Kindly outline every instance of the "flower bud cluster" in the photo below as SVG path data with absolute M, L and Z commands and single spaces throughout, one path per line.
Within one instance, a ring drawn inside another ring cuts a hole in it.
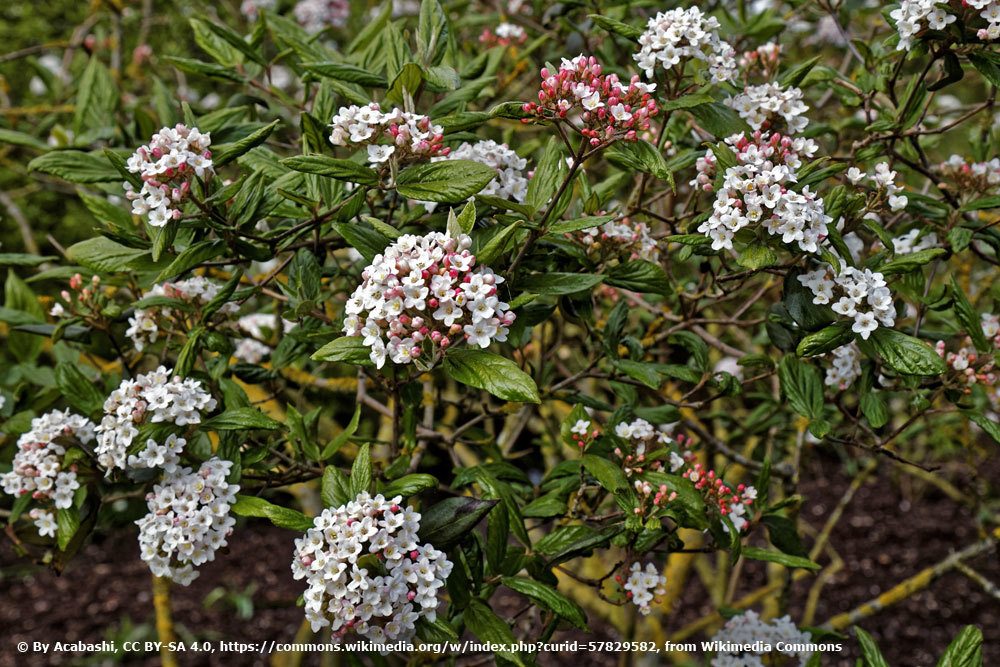
M 762 620 L 756 612 L 749 610 L 741 614 L 730 618 L 712 639 L 724 646 L 736 646 L 742 649 L 734 651 L 720 651 L 712 661 L 712 667 L 761 667 L 772 664 L 792 665 L 788 661 L 778 658 L 775 662 L 776 655 L 782 655 L 798 659 L 798 666 L 805 667 L 812 656 L 812 652 L 807 650 L 794 650 L 795 647 L 807 645 L 813 643 L 809 634 L 798 629 L 788 615 L 769 621 Z M 767 645 L 774 651 L 766 654 L 756 653 L 746 648 L 754 646 Z M 787 647 L 779 650 L 778 646 Z
M 818 251 L 820 242 L 828 233 L 827 224 L 833 220 L 825 213 L 823 201 L 805 185 L 799 193 L 790 188 L 797 182 L 797 169 L 801 166 L 803 157 L 812 157 L 818 148 L 812 140 L 759 132 L 748 137 L 742 134 L 727 138 L 726 142 L 735 152 L 737 163 L 726 170 L 722 187 L 718 192 L 711 215 L 697 229 L 712 239 L 712 249 L 732 249 L 735 233 L 751 225 L 762 225 L 770 235 L 780 235 L 786 245 L 795 242 L 802 251 L 813 253 Z M 710 192 L 714 189 L 713 180 L 717 166 L 716 156 L 706 158 L 697 162 L 699 174 L 690 184 Z
M 487 267 L 475 267 L 476 259 L 469 249 L 472 242 L 469 236 L 462 234 L 455 238 L 439 232 L 432 232 L 424 236 L 403 235 L 376 257 L 362 273 L 362 281 L 346 304 L 343 332 L 350 336 L 363 336 L 365 345 L 371 348 L 370 358 L 380 369 L 388 358 L 395 364 L 408 364 L 425 357 L 431 357 L 424 363 L 433 364 L 445 350 L 459 341 L 485 348 L 495 341 L 505 341 L 515 318 L 507 303 L 500 300 L 498 287 L 505 280 Z
M 95 440 L 95 425 L 86 418 L 67 411 L 54 410 L 32 420 L 30 430 L 20 436 L 10 471 L 0 476 L 0 483 L 5 493 L 17 497 L 30 495 L 33 500 L 44 503 L 51 502 L 56 509 L 67 509 L 72 506 L 75 492 L 80 486 L 74 466 L 64 467 L 63 463 L 66 449 L 63 439 L 71 438 L 85 444 Z M 48 530 L 51 514 L 46 509 L 36 508 L 32 517 L 41 534 L 53 536 L 56 531 L 53 521 L 51 534 Z
M 588 444 L 600 436 L 600 431 L 596 427 L 591 429 L 592 421 L 584 419 L 578 419 L 570 430 L 570 437 L 577 445 L 580 450 L 585 449 Z
M 101 278 L 97 275 L 92 276 L 88 286 L 84 287 L 84 281 L 82 275 L 78 273 L 72 276 L 69 281 L 70 290 L 62 290 L 60 296 L 68 305 L 72 314 L 92 313 L 101 310 L 102 301 L 98 298 L 100 293 L 97 288 L 101 285 Z M 49 311 L 49 315 L 55 318 L 60 318 L 66 315 L 66 309 L 64 305 L 57 301 L 52 306 Z
M 757 496 L 756 487 L 738 484 L 734 490 L 727 486 L 715 471 L 706 469 L 700 462 L 695 462 L 683 472 L 682 476 L 692 482 L 709 504 L 714 506 L 722 516 L 728 517 L 737 531 L 741 533 L 748 524 L 748 517 L 751 511 L 751 507 Z M 724 528 L 728 531 L 728 527 L 723 523 Z
M 326 509 L 314 519 L 314 527 L 296 541 L 292 569 L 294 579 L 306 579 L 305 614 L 314 632 L 328 625 L 336 639 L 352 631 L 368 640 L 379 644 L 406 640 L 414 636 L 416 621 L 423 616 L 434 622 L 438 605 L 438 596 L 454 566 L 446 555 L 429 544 L 418 544 L 418 534 L 421 516 L 410 507 L 401 507 L 402 496 L 386 500 L 382 495 L 371 496 L 365 491 L 343 506 Z
M 781 46 L 773 42 L 768 42 L 751 50 L 743 52 L 738 65 L 749 74 L 758 72 L 766 78 L 773 79 L 777 73 L 780 60 Z
M 118 389 L 112 392 L 104 403 L 104 418 L 96 428 L 98 443 L 95 449 L 98 461 L 110 473 L 113 469 L 148 468 L 162 468 L 169 473 L 176 469 L 179 462 L 179 455 L 186 443 L 184 438 L 171 432 L 161 444 L 153 438 L 147 438 L 145 443 L 135 441 L 143 424 L 173 424 L 180 428 L 200 423 L 203 415 L 215 409 L 217 403 L 197 379 L 172 377 L 172 370 L 161 366 L 148 374 L 137 374 L 134 379 L 123 380 Z
M 171 220 L 176 220 L 182 215 L 181 206 L 189 196 L 191 183 L 195 177 L 204 178 L 214 173 L 210 150 L 211 140 L 209 133 L 202 133 L 196 128 L 189 128 L 181 123 L 172 128 L 165 127 L 151 137 L 150 143 L 139 148 L 126 162 L 129 172 L 139 175 L 143 182 L 142 188 L 137 192 L 129 182 L 124 183 L 127 198 L 133 202 L 133 214 L 147 217 L 149 224 L 155 227 L 163 227 Z
M 201 464 L 197 472 L 185 467 L 168 474 L 146 497 L 149 512 L 138 521 L 141 556 L 154 575 L 169 578 L 182 585 L 189 585 L 199 575 L 195 567 L 214 560 L 215 552 L 226 545 L 236 521 L 229 513 L 240 487 L 227 481 L 233 463 L 213 457 Z
M 784 88 L 776 83 L 771 82 L 759 85 L 749 85 L 740 93 L 725 100 L 725 104 L 736 111 L 755 131 L 772 129 L 776 128 L 776 118 L 780 117 L 784 121 L 788 134 L 792 135 L 800 133 L 807 127 L 809 120 L 804 114 L 810 108 L 804 104 L 802 90 L 796 87 Z
M 643 84 L 637 74 L 624 85 L 616 74 L 602 74 L 602 67 L 594 57 L 580 55 L 571 60 L 563 59 L 558 70 L 552 73 L 547 67 L 540 71 L 542 82 L 538 95 L 538 102 L 530 102 L 523 105 L 523 111 L 544 120 L 563 120 L 578 114 L 582 125 L 578 130 L 594 147 L 606 145 L 616 140 L 636 141 L 637 133 L 648 129 L 652 118 L 658 114 L 659 109 L 651 94 L 655 89 L 655 84 Z M 526 118 L 522 122 L 531 122 Z
M 945 341 L 939 340 L 936 344 L 936 351 L 950 368 L 958 374 L 961 381 L 969 387 L 978 384 L 986 388 L 992 402 L 995 394 L 998 399 L 997 386 L 1000 376 L 996 369 L 995 354 L 979 354 L 975 348 L 972 339 L 966 335 L 957 352 L 949 352 Z M 981 315 L 981 325 L 984 336 L 992 346 L 994 353 L 1000 352 L 1000 316 L 986 313 Z
M 679 8 L 660 13 L 649 19 L 645 32 L 638 39 L 641 49 L 632 57 L 645 72 L 646 77 L 652 79 L 657 67 L 667 71 L 693 59 L 707 64 L 712 83 L 733 82 L 737 75 L 736 53 L 732 46 L 720 38 L 718 32 L 720 25 L 716 18 L 706 16 L 697 6 L 686 9 Z
M 656 601 L 655 596 L 666 594 L 666 577 L 662 575 L 653 563 L 647 563 L 644 570 L 640 563 L 633 562 L 629 575 L 623 586 L 630 601 L 637 606 L 640 614 L 647 615 L 651 613 L 650 603 Z
M 378 102 L 363 106 L 341 107 L 332 120 L 329 141 L 335 146 L 367 147 L 368 161 L 372 166 L 378 166 L 392 158 L 401 163 L 425 160 L 438 156 L 446 156 L 451 150 L 442 144 L 443 128 L 435 124 L 426 116 L 403 111 L 399 108 L 383 113 Z
M 982 193 L 993 192 L 1000 184 L 1000 158 L 994 158 L 985 162 L 969 162 L 958 155 L 952 155 L 949 159 L 938 166 L 940 172 L 945 177 L 955 181 L 957 191 Z
M 497 46 L 507 46 L 524 44 L 527 39 L 527 34 L 523 27 L 507 22 L 500 22 L 493 31 L 489 27 L 485 27 L 479 38 L 480 43 L 488 47 Z
M 575 235 L 577 240 L 586 245 L 588 250 L 602 256 L 610 251 L 613 256 L 624 256 L 630 259 L 641 259 L 653 262 L 659 262 L 660 253 L 656 240 L 651 236 L 649 227 L 643 222 L 634 221 L 629 217 L 624 217 L 618 220 L 612 220 L 600 226 L 580 231 Z
M 329 27 L 339 28 L 345 26 L 350 16 L 350 4 L 348 0 L 300 0 L 293 9 L 293 14 L 296 20 L 306 32 L 313 34 L 318 33 Z
M 216 297 L 221 289 L 219 285 L 201 276 L 197 276 L 183 280 L 157 284 L 143 294 L 142 298 L 161 297 L 180 300 L 196 306 L 206 304 Z M 141 351 L 158 340 L 162 320 L 171 318 L 175 312 L 168 306 L 158 307 L 153 307 L 136 309 L 129 319 L 129 327 L 125 333 L 131 339 L 136 350 Z M 235 303 L 230 302 L 223 305 L 219 311 L 223 313 L 233 313 L 240 307 Z
M 798 276 L 798 280 L 814 294 L 813 303 L 819 305 L 829 305 L 833 311 L 842 316 L 855 319 L 851 330 L 866 340 L 880 324 L 887 327 L 893 327 L 896 313 L 891 292 L 887 286 L 883 274 L 866 269 L 861 270 L 846 265 L 839 274 L 835 274 L 833 268 L 827 264 L 820 268 Z
M 828 386 L 835 386 L 841 391 L 848 389 L 861 375 L 861 352 L 855 341 L 851 343 L 838 347 L 832 351 L 833 358 L 831 367 L 827 369 L 824 382 Z

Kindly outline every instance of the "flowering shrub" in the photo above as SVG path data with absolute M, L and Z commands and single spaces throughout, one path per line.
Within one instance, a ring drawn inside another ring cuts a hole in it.
M 596 637 L 655 645 L 646 661 L 709 665 L 886 664 L 864 624 L 908 664 L 924 664 L 878 615 L 950 572 L 996 598 L 996 585 L 972 561 L 997 549 L 1000 503 L 989 472 L 1000 437 L 1000 281 L 1000 133 L 994 128 L 1000 73 L 1000 2 L 710 2 L 660 8 L 643 3 L 274 1 L 186 2 L 167 8 L 153 3 L 90 3 L 66 12 L 80 28 L 0 54 L 0 267 L 0 479 L 5 536 L 18 556 L 59 570 L 122 531 L 153 575 L 164 664 L 171 664 L 168 585 L 210 579 L 273 523 L 288 549 L 259 557 L 301 595 L 298 635 L 274 623 L 277 642 L 370 642 L 351 656 L 364 664 L 551 664 L 530 646 Z M 908 509 L 858 525 L 907 525 L 934 493 L 973 517 L 976 541 L 947 543 L 952 554 L 871 599 L 823 601 L 856 574 L 837 543 L 840 517 L 874 474 L 882 490 L 901 484 Z M 947 648 L 942 664 L 981 664 L 993 647 L 972 627 Z M 402 646 L 476 640 L 475 657 Z M 669 647 L 697 636 L 708 649 Z

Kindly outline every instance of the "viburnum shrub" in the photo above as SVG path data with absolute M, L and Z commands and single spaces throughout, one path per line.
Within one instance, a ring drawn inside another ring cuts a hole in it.
M 286 530 L 287 550 L 260 555 L 300 588 L 303 634 L 338 643 L 367 639 L 374 664 L 440 664 L 445 657 L 397 645 L 475 638 L 497 649 L 468 664 L 532 664 L 538 655 L 511 644 L 595 636 L 650 642 L 677 665 L 818 665 L 860 654 L 868 666 L 885 664 L 868 633 L 841 633 L 929 583 L 907 579 L 874 602 L 826 619 L 816 613 L 843 562 L 829 543 L 845 506 L 872 472 L 883 467 L 917 494 L 930 483 L 975 510 L 981 537 L 935 566 L 934 577 L 953 569 L 997 594 L 965 561 L 995 549 L 999 521 L 996 484 L 950 482 L 954 470 L 978 470 L 1000 444 L 1000 281 L 1000 140 L 995 96 L 1000 83 L 1000 2 L 714 2 L 704 3 L 386 2 L 244 0 L 240 3 L 93 3 L 79 30 L 0 56 L 0 206 L 4 300 L 0 312 L 0 468 L 6 536 L 19 555 L 62 570 L 96 532 L 129 530 L 163 600 L 166 582 L 187 586 L 268 521 Z M 818 470 L 858 475 L 847 496 L 821 504 L 800 481 Z M 982 664 L 980 631 L 966 628 L 941 664 Z M 675 651 L 662 641 L 697 636 L 717 642 L 704 656 Z M 794 604 L 794 583 L 809 583 L 808 603 Z M 161 633 L 171 632 L 164 604 L 157 604 Z

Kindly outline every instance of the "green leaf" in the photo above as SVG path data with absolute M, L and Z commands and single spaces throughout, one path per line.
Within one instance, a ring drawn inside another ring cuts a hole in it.
M 330 508 L 343 506 L 353 498 L 350 493 L 350 480 L 339 470 L 333 466 L 328 466 L 324 468 L 321 487 L 321 498 L 325 507 L 330 507 Z
M 507 249 L 511 239 L 515 237 L 522 224 L 522 221 L 518 221 L 505 227 L 498 232 L 489 237 L 488 241 L 475 251 L 477 263 L 481 265 L 488 265 L 503 254 Z
M 551 295 L 555 296 L 569 294 L 589 290 L 603 281 L 605 276 L 597 274 L 583 274 L 550 272 L 552 273 L 537 274 L 526 276 L 517 282 L 518 288 L 531 293 L 541 295 Z
M 497 173 L 492 167 L 468 160 L 447 160 L 438 162 L 413 166 L 403 170 L 399 175 L 396 182 L 396 188 L 400 195 L 422 201 L 439 202 L 457 202 L 465 200 L 479 192 L 496 177 Z
M 801 362 L 793 356 L 785 355 L 779 363 L 778 373 L 782 392 L 786 397 L 792 407 L 798 414 L 811 419 L 816 419 L 822 416 L 823 408 L 823 386 L 817 369 L 810 365 Z
M 769 550 L 756 547 L 744 546 L 742 549 L 742 555 L 753 560 L 772 562 L 780 564 L 790 568 L 798 568 L 812 570 L 820 570 L 822 566 L 806 558 L 788 554 L 778 551 Z
M 449 377 L 463 384 L 485 390 L 498 397 L 507 401 L 541 403 L 537 387 L 533 379 L 512 361 L 501 356 L 477 349 L 457 349 L 448 351 L 444 358 L 444 368 Z
M 963 411 L 963 413 L 968 419 L 976 424 L 981 428 L 998 444 L 1000 444 L 1000 425 L 993 419 L 976 411 Z
M 868 421 L 870 426 L 877 429 L 888 423 L 890 417 L 887 405 L 882 393 L 872 390 L 870 390 L 862 394 L 859 404 L 863 414 Z
M 633 142 L 617 142 L 606 152 L 608 160 L 617 166 L 632 170 L 650 174 L 659 179 L 672 181 L 672 174 L 661 151 L 647 141 L 639 140 Z
M 193 244 L 178 254 L 170 264 L 159 273 L 156 280 L 161 281 L 176 277 L 196 267 L 202 263 L 215 259 L 223 255 L 227 248 L 225 241 L 221 240 L 204 240 Z
M 600 483 L 601 487 L 613 494 L 618 505 L 625 511 L 631 511 L 634 506 L 634 494 L 621 466 L 597 455 L 587 454 L 582 457 L 582 466 Z
M 241 407 L 228 410 L 208 420 L 202 425 L 201 430 L 231 431 L 236 430 L 277 430 L 282 428 L 281 423 L 269 417 L 259 410 L 252 407 Z
M 874 348 L 885 364 L 898 373 L 905 375 L 931 376 L 943 374 L 948 370 L 944 361 L 931 346 L 921 340 L 898 331 L 884 327 L 880 327 L 872 333 L 870 340 Z
M 374 185 L 378 183 L 378 174 L 370 168 L 350 160 L 339 159 L 321 155 L 302 155 L 281 160 L 282 164 L 296 171 L 320 175 L 338 180 L 365 185 Z
M 418 54 L 425 66 L 436 65 L 441 59 L 447 46 L 448 34 L 448 27 L 447 18 L 438 0 L 422 0 L 419 13 L 416 37 Z
M 677 110 L 686 109 L 697 106 L 714 103 L 715 99 L 711 95 L 703 93 L 692 93 L 663 103 L 659 107 L 661 113 Z
M 609 215 L 603 215 L 599 216 L 592 216 L 563 221 L 558 221 L 548 226 L 547 236 L 555 236 L 600 226 L 605 224 L 615 219 L 615 216 Z
M 350 479 L 350 490 L 353 496 L 357 496 L 361 493 L 370 491 L 373 479 L 373 472 L 370 453 L 370 446 L 367 442 L 359 450 L 352 465 Z
M 370 359 L 370 348 L 364 344 L 362 337 L 344 336 L 326 344 L 314 353 L 311 358 L 318 361 L 339 362 L 356 365 L 369 366 L 373 365 Z
M 231 510 L 233 514 L 246 517 L 256 517 L 269 519 L 276 526 L 304 532 L 312 528 L 314 524 L 313 520 L 298 511 L 273 504 L 261 498 L 244 495 L 237 495 L 236 503 L 232 505 Z
M 37 171 L 58 177 L 64 180 L 76 183 L 88 183 L 117 182 L 123 180 L 120 174 L 103 156 L 71 150 L 51 151 L 34 159 L 28 165 L 28 171 Z
M 516 644 L 516 640 L 507 623 L 499 617 L 483 602 L 477 598 L 472 598 L 463 615 L 466 626 L 480 641 L 509 646 Z M 499 650 L 494 654 L 519 667 L 528 667 L 526 662 L 519 653 Z
M 37 321 L 43 321 L 43 310 L 40 302 L 30 287 L 16 275 L 13 269 L 9 269 L 4 287 L 4 310 L 17 311 L 26 315 Z M 6 348 L 18 361 L 25 362 L 34 361 L 40 353 L 45 341 L 41 336 L 15 331 L 8 334 L 6 342 Z M 30 324 L 21 325 L 26 330 L 34 325 Z
M 25 253 L 0 253 L 0 267 L 12 267 L 16 266 L 23 267 L 30 267 L 37 266 L 43 263 L 52 261 L 58 258 L 51 256 L 41 256 Z
M 810 357 L 827 353 L 849 343 L 853 340 L 850 322 L 838 322 L 806 336 L 798 344 L 796 354 L 801 357 Z
M 385 76 L 378 75 L 356 66 L 344 63 L 324 62 L 308 62 L 301 65 L 307 70 L 320 76 L 350 83 L 354 83 L 364 87 L 387 88 L 389 83 Z
M 64 551 L 70 543 L 80 526 L 80 521 L 79 510 L 74 507 L 69 508 L 61 508 L 56 510 L 57 536 L 56 534 L 58 548 Z
M 526 596 L 533 600 L 542 607 L 556 614 L 581 630 L 588 631 L 586 623 L 586 616 L 582 608 L 575 602 L 553 588 L 535 580 L 523 577 L 502 577 L 501 581 L 505 586 Z
M 715 102 L 708 104 L 701 104 L 688 109 L 701 128 L 720 139 L 726 138 L 734 134 L 745 133 L 749 134 L 751 129 L 734 110 L 720 103 Z
M 873 638 L 865 631 L 859 627 L 855 626 L 854 630 L 860 646 L 862 654 L 862 658 L 864 667 L 889 667 Z
M 73 131 L 78 135 L 86 131 L 115 126 L 114 112 L 119 98 L 118 89 L 110 73 L 97 56 L 92 56 L 80 80 L 74 112 Z
M 786 88 L 799 86 L 804 79 L 820 60 L 821 56 L 817 56 L 798 64 L 781 74 L 779 78 L 779 82 L 782 87 Z
M 101 409 L 105 399 L 105 395 L 99 391 L 94 381 L 82 372 L 77 363 L 64 363 L 57 364 L 55 373 L 57 385 L 66 401 L 82 414 L 88 416 Z
M 618 264 L 610 269 L 604 279 L 605 284 L 634 291 L 668 296 L 673 292 L 667 275 L 661 265 L 646 260 L 638 259 Z
M 750 244 L 741 251 L 737 259 L 737 264 L 742 267 L 754 271 L 776 265 L 779 260 L 777 253 L 767 245 L 759 242 L 755 242 Z
M 973 342 L 976 349 L 981 352 L 989 350 L 991 346 L 984 335 L 980 318 L 953 276 L 951 280 L 951 289 L 954 302 L 954 311 L 957 318 Z
M 589 14 L 588 17 L 593 20 L 596 25 L 609 32 L 615 34 L 625 37 L 635 42 L 643 33 L 642 29 L 599 14 Z
M 919 268 L 929 263 L 940 256 L 947 254 L 947 250 L 940 248 L 932 248 L 905 255 L 899 256 L 883 265 L 878 269 L 883 275 L 887 276 L 910 272 Z
M 0 128 L 0 144 L 14 145 L 28 147 L 44 152 L 48 152 L 51 148 L 47 143 L 29 134 L 4 128 Z
M 380 254 L 391 242 L 389 238 L 377 230 L 364 224 L 353 222 L 342 222 L 333 224 L 333 229 L 338 233 L 370 263 L 376 255 Z
M 421 523 L 418 533 L 421 542 L 432 544 L 435 548 L 446 551 L 455 545 L 479 523 L 500 501 L 496 500 L 484 500 L 468 497 L 452 497 L 435 504 L 422 512 Z
M 663 382 L 663 378 L 651 364 L 631 359 L 619 359 L 612 362 L 615 368 L 629 377 L 642 383 L 652 389 L 658 389 Z
M 951 642 L 938 662 L 936 667 L 982 667 L 983 663 L 982 653 L 983 635 L 981 630 L 977 626 L 970 625 L 964 627 L 955 639 Z
M 164 60 L 185 73 L 203 76 L 211 78 L 243 83 L 244 79 L 237 73 L 235 69 L 214 63 L 209 63 L 194 59 L 170 56 L 166 56 Z
M 613 525 L 600 531 L 585 525 L 569 525 L 557 527 L 539 540 L 534 546 L 534 551 L 547 559 L 549 566 L 592 552 L 596 548 L 605 546 L 621 529 Z
M 987 49 L 980 50 L 982 51 L 968 53 L 967 56 L 970 62 L 992 85 L 1000 87 L 1000 56 Z
M 149 257 L 149 252 L 145 250 L 127 247 L 100 235 L 80 242 L 67 249 L 67 255 L 70 260 L 93 271 L 101 273 L 113 273 L 133 268 L 137 265 L 140 258 Z
M 267 66 L 267 60 L 253 47 L 239 35 L 226 26 L 206 21 L 205 26 L 212 32 L 240 52 L 250 60 L 262 66 Z
M 281 124 L 281 120 L 274 120 L 269 124 L 254 131 L 242 138 L 234 142 L 223 144 L 213 148 L 213 162 L 216 167 L 222 166 L 247 153 L 254 148 L 264 143 L 273 131 Z
M 361 406 L 359 403 L 355 408 L 352 418 L 348 425 L 324 448 L 320 456 L 321 460 L 326 460 L 332 456 L 345 444 L 351 439 L 356 432 L 360 422 Z
M 529 182 L 525 200 L 525 204 L 534 212 L 541 210 L 553 197 L 567 174 L 568 170 L 560 141 L 554 136 L 549 139 L 544 152 L 535 170 L 534 176 Z
M 387 498 L 391 498 L 398 495 L 408 498 L 427 490 L 436 489 L 439 484 L 438 479 L 431 475 L 420 473 L 415 473 L 403 476 L 388 483 L 380 492 Z

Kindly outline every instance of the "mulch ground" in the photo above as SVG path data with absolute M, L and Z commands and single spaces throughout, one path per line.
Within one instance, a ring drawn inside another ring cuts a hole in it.
M 70 655 L 23 655 L 16 652 L 17 642 L 100 641 L 117 629 L 132 627 L 131 639 L 154 639 L 149 572 L 139 558 L 134 532 L 126 529 L 94 538 L 61 575 L 19 562 L 5 540 L 0 551 L 0 666 L 80 664 Z M 874 597 L 958 549 L 979 539 L 973 509 L 959 505 L 934 488 L 916 489 L 895 479 L 888 464 L 860 489 L 831 536 L 831 543 L 844 561 L 844 568 L 827 584 L 816 611 L 817 624 Z M 294 534 L 257 521 L 239 529 L 228 553 L 202 568 L 200 577 L 189 588 L 174 588 L 174 617 L 182 637 L 204 640 L 292 641 L 303 617 L 295 602 L 302 590 L 288 569 Z M 934 582 L 928 589 L 860 623 L 879 643 L 891 666 L 904 667 L 931 666 L 962 626 L 975 623 L 985 633 L 984 665 L 1000 665 L 1000 603 L 960 573 L 951 572 Z M 851 481 L 836 461 L 828 458 L 806 464 L 801 487 L 805 500 L 803 517 L 818 529 L 835 506 Z M 693 578 L 676 618 L 669 619 L 671 628 L 677 628 L 711 610 L 705 592 Z M 233 605 L 221 601 L 207 607 L 203 601 L 216 587 L 242 592 L 252 584 L 253 617 L 241 620 Z M 225 656 L 186 655 L 181 657 L 181 665 L 264 665 L 262 658 L 229 654 Z M 547 665 L 610 665 L 610 656 L 550 656 L 541 662 Z M 994 552 L 969 563 L 983 575 L 1000 584 L 1000 558 Z M 957 485 L 990 483 L 996 488 L 1000 471 L 994 466 L 951 480 Z M 804 606 L 812 579 L 796 583 L 790 592 L 788 610 L 795 619 Z M 764 582 L 764 569 L 751 565 L 745 571 L 739 592 L 747 592 Z M 858 654 L 851 638 L 845 654 L 825 657 L 823 665 L 852 666 Z M 157 665 L 157 657 L 132 655 L 128 665 Z M 612 629 L 595 627 L 596 639 L 615 639 Z M 583 638 L 583 634 L 557 633 L 554 639 Z M 317 664 L 314 655 L 303 664 Z

